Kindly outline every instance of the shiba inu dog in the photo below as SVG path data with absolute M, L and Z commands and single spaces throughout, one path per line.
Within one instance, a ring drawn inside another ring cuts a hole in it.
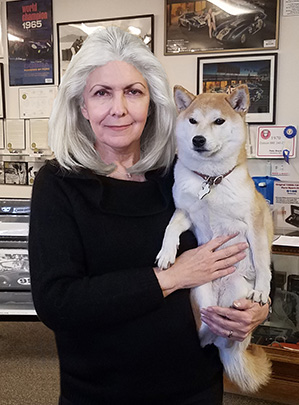
M 166 230 L 161 250 L 157 257 L 158 267 L 166 268 L 175 261 L 180 234 L 188 229 L 192 229 L 199 244 L 204 244 L 216 236 L 238 233 L 237 237 L 226 244 L 244 241 L 249 243 L 249 251 L 245 259 L 238 263 L 235 272 L 225 277 L 192 289 L 191 294 L 192 305 L 203 308 L 217 305 L 225 307 L 231 307 L 234 300 L 246 297 L 263 305 L 267 302 L 270 290 L 271 271 L 270 266 L 270 251 L 272 240 L 272 218 L 265 199 L 256 190 L 247 168 L 245 147 L 246 137 L 245 115 L 249 107 L 249 93 L 246 85 L 240 85 L 230 94 L 216 94 L 206 93 L 195 96 L 179 85 L 174 90 L 175 101 L 179 114 L 177 121 L 176 133 L 178 150 L 178 158 L 175 168 L 175 180 L 173 191 L 176 210 Z M 251 352 L 247 351 L 251 336 L 240 342 L 217 336 L 202 322 L 198 331 L 202 347 L 213 342 L 219 349 L 220 357 L 227 375 L 234 382 L 244 391 L 253 392 L 268 381 L 271 371 L 271 365 L 264 351 L 257 347 Z

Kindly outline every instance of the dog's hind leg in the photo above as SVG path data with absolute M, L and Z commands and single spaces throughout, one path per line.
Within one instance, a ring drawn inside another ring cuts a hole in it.
M 182 209 L 177 209 L 173 215 L 169 224 L 166 229 L 161 249 L 156 258 L 157 262 L 159 268 L 165 269 L 175 262 L 177 251 L 180 241 L 180 235 L 191 227 L 192 223 L 188 215 Z
M 209 344 L 213 343 L 216 335 L 209 329 L 208 325 L 202 322 L 199 322 L 199 318 L 200 308 L 206 308 L 210 306 L 217 306 L 217 296 L 213 290 L 213 284 L 214 283 L 210 282 L 197 287 L 192 289 L 190 297 L 193 311 L 195 318 L 197 326 L 199 330 L 198 332 L 201 346 L 203 347 Z

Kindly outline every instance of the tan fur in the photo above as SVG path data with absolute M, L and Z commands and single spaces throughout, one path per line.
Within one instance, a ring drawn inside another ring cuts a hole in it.
M 236 265 L 236 271 L 230 275 L 191 289 L 191 300 L 202 346 L 214 343 L 219 349 L 219 354 L 228 377 L 238 385 L 245 392 L 254 392 L 267 382 L 271 373 L 271 365 L 264 351 L 255 348 L 250 352 L 246 350 L 250 342 L 251 335 L 242 342 L 234 341 L 214 334 L 205 323 L 199 321 L 199 309 L 215 305 L 230 307 L 234 301 L 243 297 L 265 304 L 269 296 L 271 275 L 270 268 L 270 249 L 272 241 L 273 230 L 271 214 L 264 198 L 257 192 L 253 181 L 248 172 L 245 145 L 246 137 L 245 116 L 249 106 L 249 94 L 247 86 L 241 85 L 230 94 L 205 93 L 195 96 L 180 86 L 175 86 L 175 100 L 179 114 L 177 122 L 178 159 L 175 169 L 175 181 L 173 193 L 177 210 L 166 230 L 161 251 L 157 257 L 159 267 L 166 268 L 174 262 L 180 234 L 191 227 L 194 232 L 200 245 L 217 236 L 238 233 L 237 237 L 226 245 L 247 240 L 250 251 L 244 259 Z M 208 188 L 205 178 L 223 177 L 219 184 L 211 183 Z

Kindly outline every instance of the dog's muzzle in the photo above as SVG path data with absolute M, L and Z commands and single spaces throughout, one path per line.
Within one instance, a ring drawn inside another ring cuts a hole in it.
M 196 135 L 194 138 L 193 136 L 192 143 L 194 147 L 194 151 L 195 150 L 199 152 L 205 151 L 206 138 L 204 136 L 200 135 Z

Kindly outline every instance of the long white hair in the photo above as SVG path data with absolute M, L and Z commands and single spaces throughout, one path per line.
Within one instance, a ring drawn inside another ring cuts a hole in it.
M 49 144 L 56 158 L 61 166 L 69 170 L 85 167 L 99 174 L 109 174 L 113 169 L 115 165 L 108 165 L 103 162 L 94 147 L 95 137 L 88 120 L 83 117 L 81 110 L 83 103 L 83 93 L 88 75 L 99 66 L 103 66 L 112 61 L 124 61 L 134 66 L 143 76 L 147 82 L 150 94 L 150 102 L 148 119 L 141 137 L 141 154 L 140 159 L 132 168 L 131 173 L 143 173 L 148 170 L 165 167 L 169 167 L 173 159 L 175 151 L 174 130 L 176 112 L 172 95 L 164 69 L 158 60 L 143 42 L 139 38 L 116 27 L 109 27 L 105 29 L 98 29 L 87 38 L 79 52 L 73 57 L 62 80 L 53 108 L 49 122 Z

